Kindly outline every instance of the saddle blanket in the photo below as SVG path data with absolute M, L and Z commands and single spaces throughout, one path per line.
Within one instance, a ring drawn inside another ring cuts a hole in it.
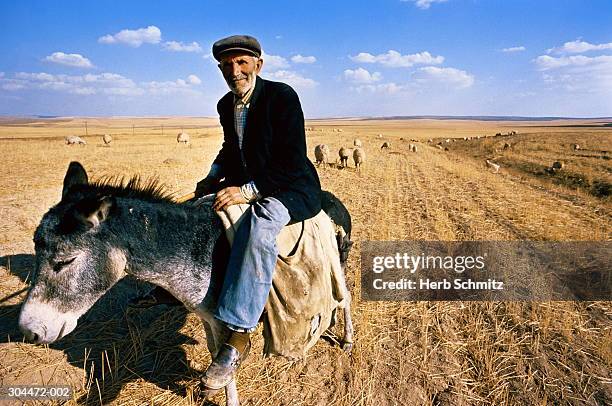
M 263 316 L 264 355 L 279 355 L 292 360 L 303 358 L 308 350 L 314 346 L 323 333 L 335 322 L 336 310 L 345 306 L 345 291 L 343 271 L 340 262 L 336 237 L 337 228 L 325 212 L 321 211 L 314 217 L 305 221 L 285 226 L 277 238 L 279 253 L 273 278 L 273 285 L 268 298 Z M 232 244 L 235 232 L 251 206 L 247 204 L 231 205 L 223 211 L 217 212 L 225 228 L 228 241 Z

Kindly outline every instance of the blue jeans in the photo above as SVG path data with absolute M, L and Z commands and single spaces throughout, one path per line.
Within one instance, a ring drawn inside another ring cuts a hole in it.
M 230 329 L 238 331 L 254 331 L 265 306 L 272 284 L 272 279 L 278 254 L 278 248 L 276 242 L 276 237 L 284 226 L 290 222 L 290 216 L 288 210 L 280 201 L 272 197 L 268 197 L 252 204 L 250 210 L 236 232 L 230 254 L 228 266 L 214 316 L 219 320 L 225 323 Z

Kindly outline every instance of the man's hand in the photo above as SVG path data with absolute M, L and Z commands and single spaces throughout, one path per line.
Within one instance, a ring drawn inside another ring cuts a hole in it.
M 206 177 L 197 183 L 195 191 L 196 197 L 200 197 L 214 192 L 216 187 L 220 183 L 218 179 L 211 177 Z
M 222 210 L 231 205 L 237 204 L 248 203 L 246 199 L 243 197 L 239 187 L 234 186 L 230 186 L 220 190 L 217 194 L 212 208 L 216 211 Z

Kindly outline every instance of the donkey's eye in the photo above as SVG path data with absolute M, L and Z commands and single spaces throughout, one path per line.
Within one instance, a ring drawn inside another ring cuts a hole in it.
M 67 260 L 62 261 L 58 261 L 54 264 L 53 268 L 56 273 L 60 272 L 63 268 L 64 267 L 72 263 L 76 258 L 77 257 L 74 257 Z

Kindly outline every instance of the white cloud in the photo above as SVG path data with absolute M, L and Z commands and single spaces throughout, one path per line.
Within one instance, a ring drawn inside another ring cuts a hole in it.
M 344 71 L 344 75 L 345 79 L 355 83 L 361 83 L 366 84 L 376 82 L 382 80 L 382 75 L 378 72 L 371 73 L 363 68 L 359 68 L 355 70 L 348 69 Z
M 313 56 L 303 56 L 299 54 L 294 56 L 291 59 L 292 62 L 296 63 L 311 64 L 316 62 L 316 58 Z
M 402 91 L 407 88 L 404 86 L 398 85 L 395 83 L 391 82 L 387 83 L 372 85 L 374 84 L 368 84 L 352 87 L 349 89 L 359 93 L 366 93 L 391 94 L 395 94 Z
M 591 93 L 604 92 L 612 92 L 612 55 L 603 55 L 592 57 L 588 57 L 583 55 L 563 56 L 557 58 L 547 55 L 543 55 L 536 58 L 534 62 L 539 70 L 543 72 L 542 77 L 545 82 L 553 86 L 560 86 L 566 90 L 571 91 L 578 91 Z
M 567 42 L 562 45 L 563 46 L 548 49 L 547 53 L 564 54 L 568 53 L 571 54 L 582 53 L 590 51 L 601 50 L 605 50 L 612 49 L 612 42 L 608 43 L 598 44 L 592 44 L 578 39 L 578 40 Z
M 428 67 L 423 67 L 418 69 L 414 76 L 417 82 L 430 82 L 446 84 L 459 89 L 471 87 L 474 82 L 474 76 L 469 74 L 465 71 L 453 68 L 443 68 L 430 66 Z
M 539 69 L 543 71 L 548 70 L 574 66 L 608 66 L 612 65 L 612 56 L 604 55 L 593 57 L 589 57 L 582 55 L 556 57 L 552 57 L 547 55 L 543 55 L 538 57 L 534 60 Z
M 133 80 L 118 74 L 110 73 L 78 75 L 69 75 L 61 74 L 55 75 L 42 72 L 34 73 L 20 72 L 15 74 L 13 78 L 0 78 L 0 84 L 3 89 L 14 91 L 25 89 L 33 89 L 54 91 L 82 95 L 89 95 L 98 94 L 120 96 L 130 96 L 153 95 L 180 93 L 201 93 L 192 87 L 201 84 L 201 80 L 195 75 L 190 75 L 185 79 L 178 79 L 174 81 L 154 81 L 137 84 Z
M 514 47 L 504 48 L 500 51 L 507 53 L 512 53 L 525 51 L 527 49 L 523 46 L 516 46 Z
M 197 76 L 192 74 L 187 77 L 187 81 L 189 84 L 196 85 L 200 85 L 202 82 L 200 78 Z
M 264 61 L 264 69 L 267 71 L 273 71 L 278 70 L 285 69 L 289 67 L 288 61 L 284 57 L 266 54 L 262 54 L 262 58 Z
M 442 3 L 447 1 L 449 0 L 401 0 L 402 2 L 406 2 L 411 1 L 409 2 L 414 2 L 417 7 L 421 9 L 428 9 L 432 3 Z
M 411 67 L 416 64 L 440 64 L 444 62 L 444 57 L 440 56 L 433 57 L 430 53 L 426 51 L 414 54 L 402 55 L 398 52 L 394 50 L 390 50 L 384 54 L 374 55 L 362 52 L 355 56 L 350 56 L 350 59 L 359 63 L 379 63 L 384 66 L 391 67 Z
M 0 84 L 2 89 L 9 91 L 16 91 L 25 88 L 25 86 L 22 82 L 22 81 L 11 79 L 4 79 L 3 76 L 0 76 Z
M 151 95 L 164 95 L 181 93 L 186 94 L 190 93 L 195 94 L 200 93 L 190 87 L 190 83 L 182 79 L 178 79 L 174 81 L 164 81 L 160 82 L 156 81 L 146 82 L 142 83 L 143 88 Z
M 202 52 L 201 46 L 195 41 L 189 44 L 185 44 L 181 42 L 173 41 L 168 41 L 163 44 L 163 48 L 169 51 L 178 52 L 190 52 L 197 53 Z
M 44 60 L 50 62 L 59 64 L 69 66 L 84 68 L 93 68 L 93 65 L 88 58 L 86 58 L 79 54 L 68 54 L 61 52 L 55 52 L 50 55 L 44 58 Z
M 99 38 L 98 42 L 106 44 L 113 44 L 117 43 L 124 44 L 134 47 L 140 47 L 143 43 L 156 44 L 161 41 L 161 30 L 157 27 L 152 25 L 145 28 L 134 30 L 125 29 L 113 35 L 106 35 Z
M 14 76 L 19 79 L 38 81 L 53 81 L 55 77 L 54 75 L 48 74 L 43 72 L 39 73 L 33 73 L 19 72 Z
M 297 73 L 292 71 L 283 70 L 279 70 L 274 72 L 267 72 L 265 76 L 273 80 L 281 81 L 289 84 L 294 87 L 303 89 L 307 89 L 312 88 L 318 85 L 318 83 L 312 79 L 306 78 Z

